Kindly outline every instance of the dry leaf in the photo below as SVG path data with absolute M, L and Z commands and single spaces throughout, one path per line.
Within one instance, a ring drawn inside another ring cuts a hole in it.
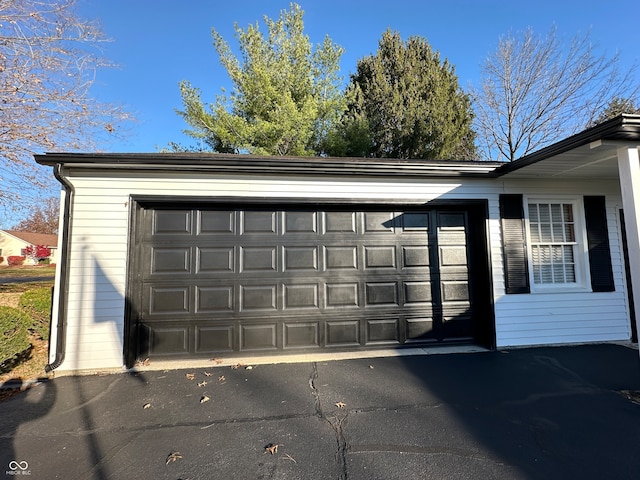
M 236 369 L 240 369 L 238 368 L 244 367 L 244 364 L 240 363 L 237 364 L 232 366 L 231 368 L 235 370 Z
M 199 387 L 202 387 L 207 385 L 207 382 L 205 381 L 204 381 L 197 383 L 198 388 Z
M 335 403 L 335 406 L 339 408 L 344 408 L 346 407 L 346 403 L 340 401 L 340 402 Z
M 297 461 L 290 455 L 289 454 L 285 454 L 285 458 L 292 461 L 297 464 Z
M 188 380 L 194 380 L 195 378 L 195 374 L 193 373 L 188 373 L 185 375 Z
M 374 369 L 374 366 L 373 365 L 369 365 L 370 370 L 371 369 Z
M 181 453 L 179 452 L 173 452 L 167 457 L 166 462 L 165 466 L 166 465 L 168 465 L 170 463 L 174 462 L 179 459 L 183 458 Z
M 264 452 L 262 453 L 266 453 L 268 452 L 272 455 L 276 453 L 277 453 L 278 447 L 281 445 L 277 444 L 269 443 L 264 448 Z
M 151 407 L 151 403 L 147 403 L 143 405 L 143 409 L 150 409 Z
M 245 370 L 252 370 L 253 368 L 253 366 L 247 366 L 246 365 Z
M 209 398 L 206 394 L 202 396 L 200 400 L 200 403 L 204 403 L 209 401 L 210 400 L 210 396 Z
M 136 363 L 136 366 L 149 366 L 150 364 L 150 359 L 148 358 L 145 359 L 141 361 L 137 361 Z
M 206 371 L 205 370 L 204 375 L 208 377 L 212 376 L 212 373 Z
M 222 375 L 218 377 L 218 381 L 221 382 L 225 382 L 226 380 L 225 376 L 223 375 Z
M 223 360 L 218 358 L 212 358 L 211 361 L 217 364 L 219 364 L 223 362 Z

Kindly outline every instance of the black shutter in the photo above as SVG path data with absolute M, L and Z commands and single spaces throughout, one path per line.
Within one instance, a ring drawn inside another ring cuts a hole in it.
M 501 194 L 499 199 L 503 241 L 503 250 L 505 277 L 505 288 L 507 294 L 530 293 L 527 253 L 523 206 L 523 196 L 519 194 Z
M 597 292 L 609 292 L 615 290 L 608 234 L 605 201 L 605 196 L 584 196 L 584 205 L 588 248 L 592 291 Z

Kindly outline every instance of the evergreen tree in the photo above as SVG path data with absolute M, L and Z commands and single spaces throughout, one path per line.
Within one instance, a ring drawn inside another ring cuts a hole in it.
M 365 156 L 395 158 L 448 159 L 472 159 L 475 155 L 474 139 L 475 135 L 471 128 L 473 117 L 470 98 L 460 88 L 453 68 L 447 60 L 441 61 L 439 53 L 434 52 L 426 40 L 419 37 L 411 37 L 404 43 L 398 33 L 388 30 L 382 34 L 377 54 L 360 59 L 347 91 L 349 105 L 340 125 L 330 135 L 326 151 L 333 155 Z
M 344 50 L 327 38 L 314 48 L 304 33 L 303 12 L 298 5 L 292 3 L 289 11 L 282 11 L 277 21 L 264 16 L 268 35 L 262 35 L 257 24 L 248 26 L 246 30 L 235 27 L 241 55 L 236 58 L 228 44 L 214 28 L 213 32 L 214 46 L 234 85 L 230 98 L 220 94 L 213 105 L 206 106 L 202 103 L 200 90 L 185 81 L 180 86 L 184 110 L 178 112 L 192 128 L 186 133 L 202 141 L 214 151 L 231 153 L 246 152 L 265 155 L 312 155 L 321 153 L 320 148 L 330 128 L 339 118 L 346 105 L 340 88 L 339 61 Z

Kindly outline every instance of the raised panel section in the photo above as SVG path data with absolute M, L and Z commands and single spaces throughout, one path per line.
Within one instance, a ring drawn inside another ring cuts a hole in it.
M 431 286 L 431 282 L 421 281 L 411 281 L 407 282 L 404 282 L 404 292 L 405 304 L 409 305 L 412 304 L 421 304 L 430 303 L 432 299 Z
M 208 247 L 198 248 L 197 255 L 198 272 L 217 272 L 215 273 L 232 272 L 234 269 L 234 247 L 228 246 L 230 247 Z
M 438 224 L 439 228 L 444 229 L 454 228 L 457 229 L 464 229 L 465 225 L 465 214 L 461 212 L 440 212 L 438 215 Z
M 242 234 L 250 234 L 254 233 L 267 234 L 276 233 L 276 212 L 270 211 L 246 211 L 241 212 L 242 224 Z
M 383 283 L 366 283 L 366 305 L 391 305 L 398 306 L 397 290 L 397 286 L 396 282 L 387 282 Z
M 296 233 L 317 234 L 317 212 L 293 212 L 284 212 L 284 233 Z
M 154 315 L 161 314 L 165 314 L 183 315 L 189 313 L 189 286 L 183 286 L 185 287 L 166 288 L 152 287 L 150 290 L 150 314 Z
M 326 284 L 326 303 L 327 307 L 358 307 L 358 283 L 349 283 L 347 284 Z
M 285 323 L 283 331 L 283 345 L 285 349 L 319 347 L 319 322 L 304 322 L 302 323 Z
M 324 216 L 325 220 L 325 233 L 356 233 L 356 212 L 325 212 Z
M 411 318 L 406 320 L 406 331 L 407 343 L 428 340 L 434 338 L 433 321 L 431 318 Z
M 357 246 L 331 246 L 324 249 L 326 269 L 357 269 Z
M 327 346 L 352 346 L 359 345 L 360 341 L 359 328 L 359 323 L 356 319 L 351 321 L 347 320 L 345 321 L 327 321 L 325 334 Z
M 191 235 L 191 210 L 154 210 L 153 225 L 152 230 L 153 234 L 174 234 Z
M 284 285 L 284 309 L 305 308 L 319 308 L 318 297 L 318 286 L 315 284 L 310 284 L 306 285 Z
M 245 311 L 252 310 L 276 310 L 276 286 L 272 285 L 268 285 L 264 286 L 241 286 L 241 310 Z
M 156 248 L 152 248 L 151 271 L 155 274 L 170 273 L 174 274 L 185 273 L 189 273 L 190 269 L 190 250 L 188 247 L 178 248 Z
M 256 324 L 242 325 L 240 335 L 240 346 L 241 350 L 274 350 L 277 346 L 277 341 L 276 337 L 277 327 L 275 323 L 267 323 L 263 324 Z
M 198 234 L 233 234 L 235 231 L 235 211 L 211 211 L 205 210 L 203 211 L 199 211 L 199 223 Z
M 149 330 L 149 354 L 154 355 L 177 355 L 189 353 L 189 340 L 188 328 L 185 326 L 179 326 L 177 327 L 159 327 L 161 328 L 151 327 Z
M 465 281 L 448 281 L 442 283 L 442 290 L 443 302 L 460 301 L 469 301 L 469 294 L 468 283 Z
M 394 212 L 363 212 L 364 220 L 364 229 L 365 233 L 383 233 L 392 234 L 394 231 L 394 227 L 397 221 Z
M 429 247 L 425 246 L 420 246 L 406 245 L 402 247 L 402 264 L 403 268 L 408 268 L 429 267 Z
M 234 327 L 231 325 L 222 325 L 220 326 L 214 326 L 200 327 L 196 328 L 195 349 L 197 353 L 217 352 L 228 352 L 233 350 Z
M 403 232 L 427 232 L 429 229 L 430 217 L 428 212 L 407 212 L 402 215 L 402 228 Z
M 440 248 L 440 261 L 442 266 L 466 266 L 467 262 L 466 249 L 464 246 L 445 246 Z
M 295 247 L 292 246 L 288 247 L 283 247 L 284 253 L 284 271 L 297 270 L 311 270 L 315 271 L 318 270 L 318 251 L 317 247 L 311 246 L 305 246 Z
M 241 272 L 276 271 L 276 247 L 241 247 Z
M 396 268 L 396 249 L 394 245 L 390 245 L 388 246 L 379 246 L 365 247 L 365 268 Z
M 197 312 L 202 313 L 229 312 L 233 310 L 233 286 L 223 286 L 221 287 L 198 287 L 196 290 L 196 302 Z
M 399 336 L 398 319 L 375 319 L 366 321 L 367 329 L 367 343 L 383 343 L 387 344 L 394 343 L 399 343 Z

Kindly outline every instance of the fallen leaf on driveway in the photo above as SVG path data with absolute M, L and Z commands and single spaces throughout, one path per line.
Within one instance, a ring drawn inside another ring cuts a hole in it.
M 205 370 L 204 375 L 208 377 L 212 376 L 212 373 L 206 371 Z
M 200 403 L 204 403 L 209 401 L 210 400 L 210 396 L 209 398 L 206 394 L 202 396 L 200 400 Z
M 291 456 L 289 454 L 285 454 L 285 458 L 292 461 L 297 464 L 297 461 Z
M 199 387 L 202 387 L 207 385 L 207 382 L 205 381 L 204 381 L 197 383 L 198 388 Z
M 218 381 L 221 382 L 225 382 L 226 380 L 225 376 L 223 375 L 222 375 L 218 377 Z
M 344 408 L 346 407 L 346 403 L 340 401 L 340 402 L 335 403 L 335 406 L 339 408 Z
M 247 366 L 246 365 L 245 370 L 252 370 L 253 368 L 253 366 Z
M 244 367 L 244 364 L 240 363 L 237 364 L 232 366 L 231 368 L 235 370 L 236 369 L 240 369 L 238 368 Z
M 143 405 L 143 409 L 150 409 L 151 407 L 151 403 L 147 403 Z
M 281 445 L 277 444 L 269 443 L 264 448 L 264 452 L 262 453 L 266 453 L 268 452 L 272 455 L 276 453 L 277 453 L 278 447 Z
M 188 373 L 185 375 L 188 380 L 194 380 L 195 378 L 195 374 L 193 373 Z
M 173 452 L 167 457 L 166 462 L 165 466 L 166 465 L 168 465 L 170 463 L 174 462 L 179 459 L 183 458 L 181 453 L 179 452 Z
M 223 360 L 218 358 L 213 358 L 210 360 L 216 364 L 219 364 L 223 362 Z

